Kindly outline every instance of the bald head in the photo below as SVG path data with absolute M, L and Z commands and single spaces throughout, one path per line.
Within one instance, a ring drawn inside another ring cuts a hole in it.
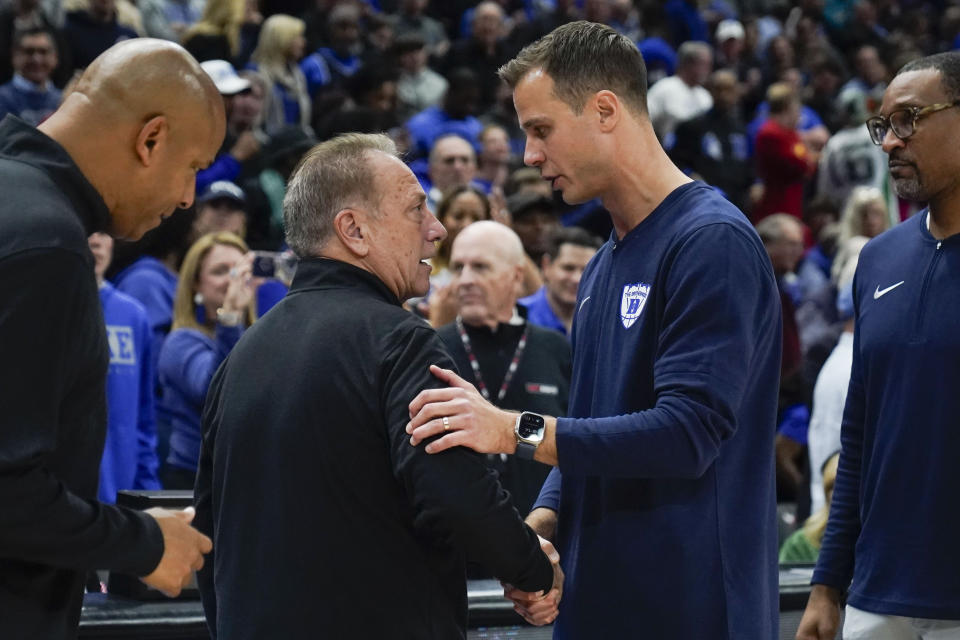
M 177 44 L 160 39 L 138 38 L 119 42 L 99 56 L 85 71 L 65 103 L 82 101 L 94 110 L 88 117 L 131 120 L 139 121 L 150 115 L 160 113 L 173 115 L 183 112 L 205 111 L 211 119 L 222 112 L 222 100 L 212 80 L 187 51 Z
M 458 245 L 478 248 L 495 256 L 498 261 L 510 266 L 521 266 L 524 259 L 524 250 L 520 239 L 512 229 L 501 223 L 489 220 L 475 222 L 469 225 L 458 235 L 454 243 L 453 252 L 456 252 Z
M 429 159 L 428 171 L 432 184 L 442 192 L 446 192 L 454 187 L 470 184 L 476 173 L 476 156 L 473 146 L 465 139 L 457 135 L 447 135 L 436 140 L 430 152 Z
M 223 139 L 226 126 L 223 101 L 213 82 L 189 53 L 177 44 L 157 39 L 136 38 L 114 45 L 91 63 L 57 112 L 41 125 L 40 129 L 64 147 L 85 176 L 101 195 L 111 213 L 113 224 L 112 235 L 136 240 L 178 207 L 185 208 L 193 203 L 196 172 L 212 163 Z
M 485 325 L 495 329 L 498 323 L 508 322 L 512 318 L 523 277 L 524 252 L 520 239 L 512 229 L 500 223 L 492 221 L 481 221 L 469 225 L 457 235 L 451 251 L 450 268 L 453 274 L 452 286 L 457 297 L 459 315 L 466 324 L 474 326 Z

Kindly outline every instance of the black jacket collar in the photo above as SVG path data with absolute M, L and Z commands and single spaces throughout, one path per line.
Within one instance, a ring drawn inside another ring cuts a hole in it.
M 44 170 L 70 200 L 88 235 L 98 231 L 106 231 L 110 228 L 111 218 L 104 200 L 82 173 L 64 148 L 53 139 L 13 115 L 8 115 L 0 123 L 0 157 L 23 163 Z
M 400 306 L 401 302 L 393 292 L 377 276 L 370 272 L 345 262 L 328 258 L 306 258 L 299 262 L 295 276 L 291 285 L 291 293 L 314 289 L 343 288 L 353 288 L 365 290 L 383 299 L 391 304 Z

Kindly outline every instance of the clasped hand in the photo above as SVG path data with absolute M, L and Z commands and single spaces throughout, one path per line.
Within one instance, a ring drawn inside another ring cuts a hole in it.
M 540 626 L 554 622 L 559 612 L 559 605 L 562 595 L 564 575 L 560 566 L 559 555 L 552 543 L 539 535 L 541 548 L 550 560 L 554 570 L 554 580 L 552 588 L 545 594 L 541 592 L 525 592 L 518 589 L 509 584 L 501 583 L 504 588 L 504 596 L 514 603 L 514 610 L 529 623 L 536 626 Z

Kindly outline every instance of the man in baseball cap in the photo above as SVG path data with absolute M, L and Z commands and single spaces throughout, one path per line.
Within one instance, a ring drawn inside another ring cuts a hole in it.
M 229 181 L 221 180 L 211 184 L 197 198 L 197 213 L 194 222 L 194 231 L 196 239 L 208 233 L 227 231 L 243 238 L 246 232 L 246 197 L 244 192 L 240 187 Z
M 250 89 L 250 81 L 239 76 L 230 62 L 223 60 L 209 60 L 201 63 L 201 67 L 211 78 L 220 94 L 225 97 L 229 97 Z

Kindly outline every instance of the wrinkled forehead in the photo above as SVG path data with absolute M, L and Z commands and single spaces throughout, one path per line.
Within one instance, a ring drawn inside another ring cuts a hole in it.
M 371 167 L 374 177 L 374 193 L 366 195 L 373 198 L 379 198 L 393 204 L 405 204 L 425 199 L 425 194 L 419 182 L 407 165 L 397 158 L 375 150 L 370 157 Z
M 881 107 L 881 113 L 886 115 L 897 109 L 912 106 L 920 107 L 948 101 L 941 82 L 940 73 L 932 69 L 906 72 L 895 77 L 885 91 Z

